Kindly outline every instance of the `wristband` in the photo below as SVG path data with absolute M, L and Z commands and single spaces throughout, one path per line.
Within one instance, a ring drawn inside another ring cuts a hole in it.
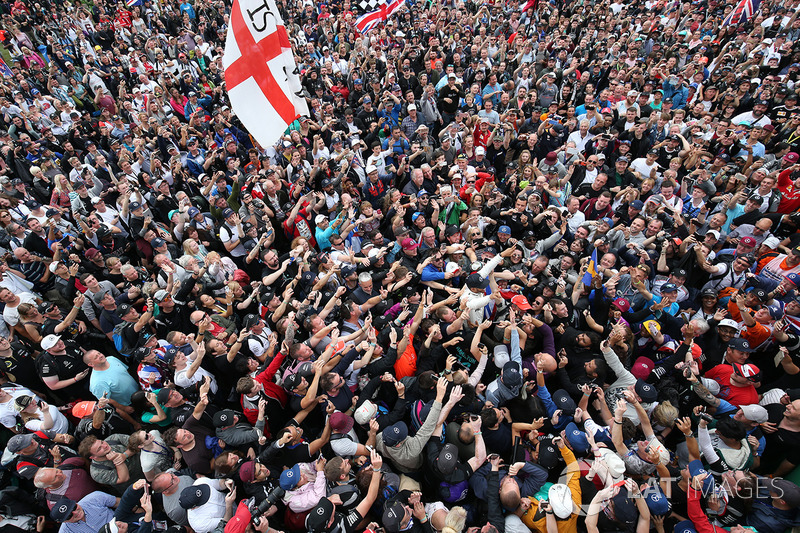
M 616 420 L 614 420 L 614 423 L 619 425 L 623 425 L 621 424 L 623 423 Z
M 482 431 L 476 431 L 478 432 L 474 432 L 474 434 L 475 436 L 482 435 Z

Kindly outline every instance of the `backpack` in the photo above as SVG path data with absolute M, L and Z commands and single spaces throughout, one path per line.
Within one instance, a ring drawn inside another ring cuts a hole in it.
M 119 353 L 127 357 L 129 357 L 137 346 L 131 344 L 125 340 L 125 336 L 122 334 L 127 327 L 132 327 L 133 323 L 123 322 L 114 327 L 112 331 L 112 339 L 115 347 Z

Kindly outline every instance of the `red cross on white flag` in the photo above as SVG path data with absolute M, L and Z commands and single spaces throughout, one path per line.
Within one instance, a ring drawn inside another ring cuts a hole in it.
M 274 0 L 234 0 L 231 12 L 223 63 L 225 70 L 226 88 L 234 111 L 252 136 L 264 147 L 275 144 L 286 129 L 299 115 L 309 115 L 306 99 L 302 96 L 302 87 L 287 34 Z

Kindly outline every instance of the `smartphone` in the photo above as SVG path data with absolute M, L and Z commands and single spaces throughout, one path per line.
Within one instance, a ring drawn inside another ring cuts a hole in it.
M 486 345 L 483 343 L 478 343 L 478 345 L 477 345 L 480 350 L 482 350 L 486 348 Z

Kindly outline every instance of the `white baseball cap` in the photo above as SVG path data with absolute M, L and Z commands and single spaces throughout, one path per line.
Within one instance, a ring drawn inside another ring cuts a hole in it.
M 58 343 L 61 338 L 59 335 L 51 334 L 46 336 L 41 340 L 40 344 L 43 350 L 48 350 L 54 347 Z
M 571 516 L 573 512 L 574 505 L 571 490 L 566 484 L 560 483 L 551 486 L 548 492 L 548 501 L 556 517 L 563 520 Z
M 358 407 L 354 413 L 354 418 L 357 423 L 361 425 L 366 424 L 373 418 L 377 411 L 377 407 L 372 401 L 366 400 L 362 405 Z

